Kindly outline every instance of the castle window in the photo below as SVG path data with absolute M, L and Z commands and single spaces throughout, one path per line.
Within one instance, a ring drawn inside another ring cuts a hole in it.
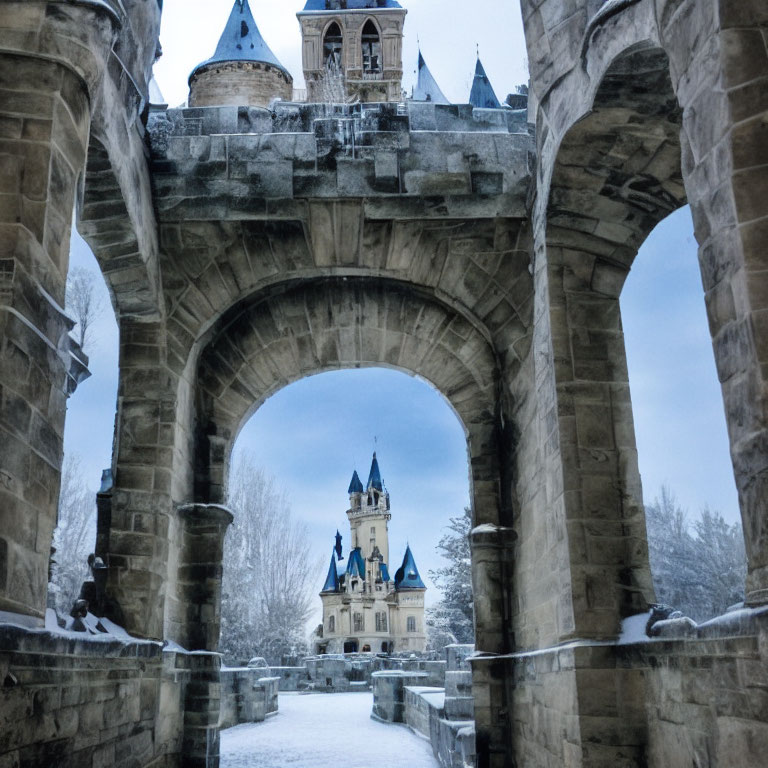
M 363 27 L 362 37 L 363 71 L 366 73 L 376 73 L 381 71 L 381 45 L 379 33 L 374 23 L 369 19 Z
M 363 614 L 359 612 L 355 612 L 353 615 L 353 632 L 360 632 L 364 631 L 364 618 Z
M 416 616 L 407 616 L 407 632 L 417 632 L 416 623 Z
M 329 27 L 324 38 L 323 53 L 323 61 L 326 66 L 332 65 L 341 69 L 341 60 L 343 40 L 341 31 L 337 23 L 333 22 Z
M 387 632 L 387 616 L 386 612 L 376 612 L 376 632 Z
M 334 633 L 335 631 L 335 616 L 331 615 L 328 620 L 328 629 L 329 633 Z

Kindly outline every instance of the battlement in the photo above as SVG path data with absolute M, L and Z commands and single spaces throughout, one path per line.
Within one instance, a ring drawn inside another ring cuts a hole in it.
M 153 114 L 149 120 L 153 178 L 160 217 L 164 222 L 185 219 L 302 219 L 302 210 L 291 202 L 303 199 L 366 199 L 367 218 L 524 217 L 533 164 L 534 139 L 523 110 L 474 109 L 471 105 L 443 105 L 412 102 L 344 105 L 278 103 L 273 110 L 243 107 L 181 108 Z

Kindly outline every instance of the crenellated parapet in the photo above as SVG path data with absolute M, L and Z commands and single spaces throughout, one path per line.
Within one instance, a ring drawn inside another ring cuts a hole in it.
M 365 199 L 367 218 L 441 218 L 524 217 L 533 165 L 533 140 L 522 112 L 412 102 L 405 105 L 381 104 L 347 106 L 279 104 L 272 110 L 228 107 L 172 110 L 152 116 L 149 126 L 153 183 L 160 221 L 242 219 L 305 219 L 307 199 Z

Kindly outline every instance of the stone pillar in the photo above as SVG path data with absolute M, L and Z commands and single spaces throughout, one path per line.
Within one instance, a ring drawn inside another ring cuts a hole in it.
M 220 755 L 220 742 L 219 723 L 221 707 L 221 657 L 214 653 L 199 653 L 184 656 L 184 663 L 190 671 L 190 678 L 186 688 L 184 703 L 184 719 L 181 756 L 179 764 L 180 768 L 218 768 Z
M 223 572 L 223 555 L 224 541 L 227 529 L 234 519 L 232 514 L 224 507 L 213 505 L 190 504 L 179 509 L 182 534 L 182 546 L 177 589 L 184 619 L 182 627 L 182 643 L 190 650 L 216 650 L 219 643 L 221 612 L 221 588 Z
M 185 463 L 184 438 L 178 439 L 187 399 L 176 375 L 167 366 L 165 327 L 163 322 L 144 322 L 122 317 L 120 327 L 120 379 L 116 425 L 114 485 L 109 502 L 107 536 L 99 536 L 100 554 L 109 568 L 108 594 L 115 613 L 110 617 L 136 636 L 158 639 L 166 638 L 181 642 L 181 638 L 169 630 L 169 602 L 175 600 L 175 581 L 181 538 L 178 518 L 174 510 L 174 498 L 190 498 L 192 491 L 191 467 Z
M 71 223 L 78 178 L 84 168 L 90 117 L 86 84 L 68 68 L 49 60 L 0 52 L 0 609 L 42 618 L 45 611 L 51 541 L 57 515 L 69 365 L 68 332 L 72 325 L 63 312 Z
M 511 741 L 508 692 L 506 686 L 505 662 L 497 657 L 512 652 L 510 600 L 512 546 L 516 537 L 513 529 L 487 524 L 476 527 L 471 533 L 472 573 L 475 619 L 477 656 L 472 659 L 472 692 L 474 699 L 474 715 L 476 726 L 476 745 L 478 765 L 484 768 L 503 768 Z
M 760 0 L 675 3 L 659 0 L 660 34 L 669 54 L 678 98 L 683 109 L 683 133 L 688 145 L 683 155 L 683 170 L 700 248 L 699 257 L 717 368 L 722 387 L 736 483 L 738 489 L 748 559 L 747 604 L 768 604 L 768 294 L 765 276 L 768 265 L 768 175 L 765 169 L 768 158 L 768 109 L 764 95 L 768 86 L 768 48 L 764 31 L 768 22 L 768 6 Z M 693 40 L 694 47 L 679 42 Z

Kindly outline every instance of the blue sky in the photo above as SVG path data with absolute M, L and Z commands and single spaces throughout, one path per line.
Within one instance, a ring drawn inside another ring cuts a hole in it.
M 399 372 L 379 368 L 321 374 L 298 382 L 277 393 L 260 408 L 242 432 L 236 450 L 249 450 L 287 491 L 295 514 L 306 522 L 324 560 L 337 527 L 346 535 L 347 488 L 353 468 L 366 479 L 374 446 L 378 451 L 382 472 L 392 496 L 391 560 L 401 557 L 407 540 L 412 544 L 422 575 L 441 564 L 434 549 L 450 516 L 459 514 L 468 501 L 469 485 L 463 429 L 444 400 L 427 383 Z M 640 463 L 646 501 L 653 499 L 662 483 L 669 483 L 683 506 L 694 512 L 706 504 L 721 511 L 730 522 L 738 520 L 738 506 L 730 462 L 720 389 L 716 376 L 690 215 L 686 207 L 661 223 L 641 249 L 621 297 Z M 492 81 L 501 97 L 526 78 L 520 18 L 514 3 L 491 0 L 476 0 L 468 17 L 465 3 L 412 0 L 406 25 L 406 60 L 415 60 L 417 30 L 430 65 L 447 97 L 461 102 L 467 98 L 477 42 Z M 96 490 L 102 469 L 110 466 L 117 381 L 117 328 L 108 312 L 98 327 L 97 344 L 90 349 L 92 377 L 70 399 L 64 450 L 80 454 L 88 485 Z M 182 102 L 186 93 L 186 75 L 195 64 L 211 54 L 232 4 L 230 0 L 166 0 L 162 41 L 165 54 L 157 68 L 160 84 L 170 104 Z M 283 63 L 297 76 L 300 70 L 299 36 L 295 13 L 302 2 L 266 3 L 255 1 L 251 4 L 265 38 Z M 73 237 L 72 264 L 96 269 L 96 264 L 82 239 Z

